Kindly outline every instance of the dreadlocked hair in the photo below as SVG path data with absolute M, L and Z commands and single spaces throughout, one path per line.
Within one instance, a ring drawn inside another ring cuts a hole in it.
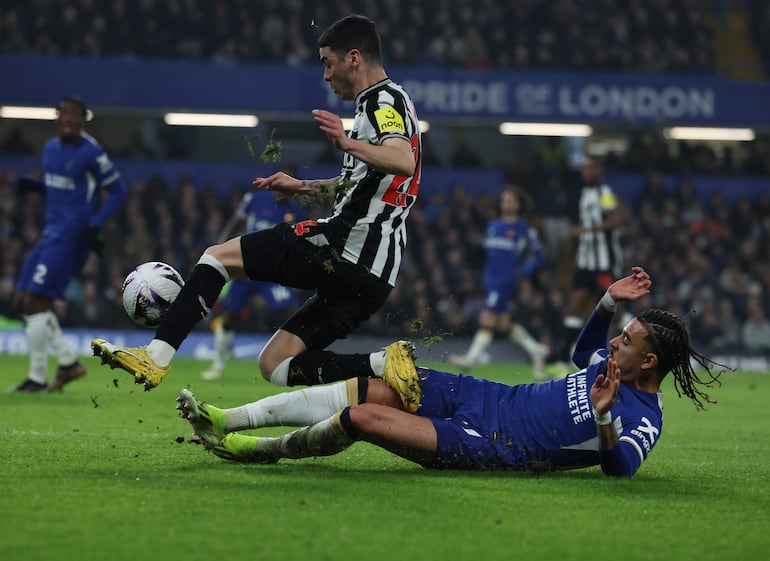
M 715 362 L 692 349 L 686 323 L 672 313 L 658 309 L 650 309 L 639 314 L 637 318 L 647 331 L 646 339 L 658 357 L 660 371 L 663 377 L 670 371 L 674 376 L 674 385 L 679 397 L 683 395 L 691 399 L 699 410 L 705 409 L 704 402 L 717 403 L 696 385 L 700 385 L 710 388 L 720 386 L 719 377 L 727 366 Z M 692 366 L 691 358 L 705 369 L 707 378 L 702 379 Z M 712 369 L 716 366 L 723 368 L 715 373 Z

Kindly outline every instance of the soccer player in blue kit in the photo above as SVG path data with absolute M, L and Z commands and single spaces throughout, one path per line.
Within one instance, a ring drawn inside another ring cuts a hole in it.
M 59 103 L 57 121 L 59 135 L 49 140 L 44 147 L 42 162 L 44 176 L 42 184 L 34 186 L 46 193 L 46 224 L 41 237 L 26 259 L 19 276 L 15 304 L 24 319 L 30 357 L 30 367 L 27 379 L 8 391 L 33 392 L 60 390 L 64 385 L 85 375 L 86 370 L 64 339 L 57 317 L 52 308 L 53 300 L 65 299 L 65 289 L 70 281 L 84 266 L 91 251 L 101 255 L 103 244 L 98 231 L 104 222 L 120 208 L 126 199 L 126 190 L 119 172 L 98 142 L 83 130 L 86 121 L 87 107 L 81 99 L 68 95 Z M 48 344 L 56 351 L 59 365 L 54 379 L 49 385 L 47 381 Z M 109 194 L 102 202 L 99 188 L 105 189 Z M 27 178 L 26 184 L 35 182 Z
M 221 377 L 226 363 L 232 353 L 232 346 L 235 333 L 234 328 L 238 315 L 255 295 L 259 295 L 269 309 L 276 311 L 289 310 L 297 305 L 297 295 L 294 290 L 275 283 L 243 280 L 232 280 L 226 287 L 219 300 L 223 311 L 210 322 L 214 335 L 214 358 L 209 368 L 202 373 L 202 378 L 206 380 L 215 380 Z M 245 194 L 235 212 L 224 228 L 217 243 L 223 243 L 239 232 L 254 232 L 272 228 L 283 222 L 291 223 L 304 219 L 305 213 L 303 206 L 295 200 L 278 193 L 271 193 L 263 191 L 250 191 Z
M 522 217 L 526 209 L 524 194 L 517 187 L 508 187 L 501 192 L 499 200 L 499 217 L 488 224 L 484 245 L 487 258 L 483 277 L 485 296 L 484 307 L 479 316 L 479 326 L 466 353 L 462 355 L 449 354 L 448 363 L 469 370 L 481 362 L 481 357 L 492 342 L 496 332 L 504 333 L 526 351 L 533 363 L 533 374 L 536 379 L 543 379 L 542 369 L 548 352 L 548 347 L 536 341 L 521 323 L 511 323 L 511 301 L 515 296 L 519 279 L 530 275 L 543 263 L 543 252 L 537 231 Z
M 691 348 L 685 322 L 668 312 L 651 308 L 637 315 L 607 344 L 607 336 L 617 302 L 638 300 L 648 294 L 652 279 L 641 267 L 634 267 L 630 275 L 612 283 L 581 331 L 573 358 L 580 370 L 560 379 L 515 386 L 418 367 L 407 361 L 392 365 L 401 377 L 418 377 L 422 392 L 421 402 L 408 410 L 398 392 L 377 379 L 360 378 L 268 397 L 240 407 L 221 409 L 197 400 L 189 390 L 183 388 L 177 399 L 179 409 L 208 449 L 226 460 L 250 463 L 273 463 L 279 459 L 329 455 L 340 452 L 358 440 L 367 441 L 429 468 L 547 471 L 600 466 L 605 474 L 618 477 L 632 477 L 660 439 L 663 423 L 661 381 L 671 372 L 677 393 L 691 399 L 699 409 L 712 400 L 697 385 L 714 386 L 720 373 L 712 373 L 714 363 Z M 304 427 L 278 437 L 247 436 L 234 431 L 276 425 Z M 710 377 L 702 380 L 689 361 L 695 360 Z

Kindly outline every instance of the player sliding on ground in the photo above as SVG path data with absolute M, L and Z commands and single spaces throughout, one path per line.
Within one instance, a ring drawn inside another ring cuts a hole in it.
M 580 468 L 599 464 L 606 475 L 631 477 L 660 439 L 662 428 L 662 405 L 661 382 L 669 372 L 673 373 L 675 390 L 693 400 L 699 409 L 712 399 L 696 386 L 713 387 L 720 373 L 712 373 L 714 363 L 692 349 L 684 322 L 667 311 L 651 309 L 637 315 L 606 347 L 608 331 L 618 301 L 635 301 L 649 293 L 650 277 L 641 267 L 633 267 L 632 274 L 611 284 L 581 332 L 572 360 L 583 369 L 558 380 L 514 386 L 418 367 L 399 352 L 388 353 L 384 376 L 417 381 L 422 395 L 405 397 L 379 379 L 360 378 L 272 396 L 240 407 L 221 409 L 197 400 L 189 390 L 180 391 L 177 407 L 209 449 L 222 458 L 235 462 L 272 463 L 280 459 L 330 455 L 340 452 L 358 440 L 368 441 L 427 468 L 478 469 L 501 469 L 539 471 Z M 278 437 L 246 436 L 235 431 L 281 425 L 305 427 Z M 701 380 L 691 365 L 691 358 L 705 369 L 708 378 Z M 395 344 L 387 349 L 397 351 L 402 348 Z

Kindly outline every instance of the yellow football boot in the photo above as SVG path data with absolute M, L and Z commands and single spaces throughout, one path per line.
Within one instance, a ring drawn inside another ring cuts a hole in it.
M 385 384 L 397 391 L 406 409 L 411 412 L 415 412 L 420 406 L 422 394 L 414 362 L 416 358 L 416 350 L 413 343 L 406 341 L 397 341 L 384 348 L 386 355 L 382 379 Z
M 162 381 L 171 366 L 163 367 L 156 365 L 146 352 L 146 347 L 131 348 L 127 347 L 119 347 L 102 339 L 94 339 L 91 343 L 94 356 L 101 357 L 102 364 L 107 364 L 112 368 L 122 368 L 133 376 L 136 384 L 143 384 L 147 391 L 157 386 Z

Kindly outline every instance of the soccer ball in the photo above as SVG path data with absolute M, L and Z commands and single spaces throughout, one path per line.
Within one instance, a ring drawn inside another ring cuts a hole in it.
M 147 262 L 136 267 L 125 279 L 122 287 L 124 308 L 129 317 L 138 324 L 147 327 L 156 327 L 171 304 L 176 298 L 184 284 L 182 277 L 174 268 L 164 262 Z

